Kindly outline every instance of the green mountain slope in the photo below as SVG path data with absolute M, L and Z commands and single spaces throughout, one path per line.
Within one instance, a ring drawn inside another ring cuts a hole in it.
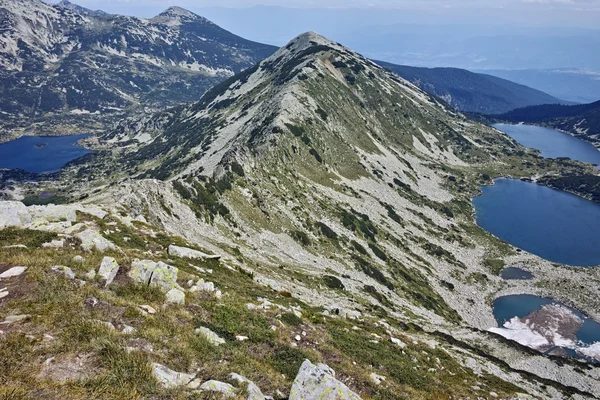
M 456 68 L 425 68 L 397 65 L 380 61 L 377 63 L 415 84 L 424 90 L 443 99 L 449 104 L 459 110 L 467 112 L 494 114 L 504 113 L 517 108 L 542 104 L 569 104 L 568 102 L 558 99 L 544 92 L 497 77 Z

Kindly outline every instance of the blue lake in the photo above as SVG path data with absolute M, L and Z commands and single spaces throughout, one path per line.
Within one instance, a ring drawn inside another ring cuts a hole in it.
M 600 204 L 589 201 L 572 194 L 532 183 L 509 179 L 496 179 L 494 185 L 482 187 L 482 194 L 473 199 L 478 225 L 506 242 L 550 261 L 576 266 L 600 266 Z
M 505 322 L 515 317 L 522 318 L 541 308 L 545 304 L 562 304 L 547 298 L 544 298 L 533 295 L 520 294 L 501 297 L 497 299 L 493 302 L 493 313 L 499 327 L 502 327 Z M 600 342 L 600 324 L 594 320 L 584 317 L 580 312 L 573 310 L 574 313 L 584 321 L 583 325 L 576 334 L 577 339 L 586 344 L 592 344 L 596 342 Z
M 55 137 L 22 137 L 13 141 L 0 144 L 0 168 L 15 169 L 20 169 L 34 173 L 44 173 L 57 171 L 68 162 L 91 152 L 91 151 L 76 145 L 79 140 L 91 136 L 90 134 L 81 134 L 79 135 L 74 135 Z
M 600 165 L 600 152 L 593 145 L 589 143 L 554 129 L 522 124 L 515 125 L 509 124 L 495 124 L 494 127 L 504 132 L 521 144 L 526 147 L 533 148 L 539 150 L 542 156 L 548 158 L 568 157 L 574 160 Z

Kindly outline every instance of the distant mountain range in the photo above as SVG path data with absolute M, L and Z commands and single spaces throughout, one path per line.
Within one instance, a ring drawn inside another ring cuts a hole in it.
M 185 102 L 197 100 L 206 90 L 222 80 L 255 64 L 276 51 L 275 47 L 245 40 L 219 27 L 206 19 L 181 8 L 172 7 L 150 20 L 91 11 L 67 2 L 52 5 L 36 0 L 0 0 L 0 107 L 2 128 L 15 134 L 25 131 L 54 134 L 104 127 L 126 111 L 163 108 Z
M 572 104 L 535 89 L 493 76 L 471 72 L 463 69 L 453 68 L 425 68 L 397 65 L 377 60 L 377 63 L 406 79 L 428 92 L 441 98 L 455 108 L 462 111 L 489 114 L 503 113 L 517 108 L 542 104 Z
M 537 69 L 517 70 L 495 70 L 474 70 L 474 72 L 482 73 L 492 75 L 540 90 L 561 99 L 578 103 L 591 103 L 600 100 L 600 72 L 577 69 L 555 69 L 541 70 Z
M 547 126 L 564 131 L 591 142 L 597 147 L 600 147 L 600 101 L 588 104 L 567 106 L 563 105 L 553 104 L 533 106 L 518 109 L 502 114 L 493 116 L 493 118 L 504 121 L 516 123 L 522 122 Z

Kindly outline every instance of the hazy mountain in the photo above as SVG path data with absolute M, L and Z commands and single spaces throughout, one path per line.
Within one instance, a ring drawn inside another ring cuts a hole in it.
M 528 69 L 526 70 L 478 70 L 477 72 L 489 74 L 513 81 L 543 91 L 561 99 L 581 103 L 590 103 L 600 100 L 600 72 L 588 71 L 577 69 L 554 69 L 548 70 Z
M 473 73 L 466 70 L 454 68 L 423 68 L 397 65 L 380 61 L 377 63 L 408 80 L 427 92 L 439 97 L 455 108 L 462 111 L 492 114 L 503 113 L 518 108 L 533 105 L 567 103 L 538 90 L 490 75 Z
M 224 30 L 204 18 L 177 7 L 172 7 L 152 19 L 140 19 L 131 17 L 93 13 L 65 3 L 50 5 L 37 0 L 0 0 L 0 19 L 2 26 L 0 33 L 0 79 L 2 94 L 0 101 L 5 131 L 33 130 L 48 133 L 67 130 L 80 130 L 110 121 L 129 108 L 163 108 L 170 105 L 196 100 L 210 87 L 228 77 L 254 64 L 272 53 L 276 48 L 243 39 Z
M 516 123 L 522 122 L 526 123 L 539 124 L 555 128 L 564 131 L 593 143 L 595 146 L 600 147 L 600 100 L 594 103 L 568 106 L 553 104 L 533 106 L 518 109 L 502 114 L 492 116 L 500 120 Z

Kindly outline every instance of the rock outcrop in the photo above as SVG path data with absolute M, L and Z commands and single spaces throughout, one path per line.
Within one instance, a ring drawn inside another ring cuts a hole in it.
M 305 360 L 301 366 L 293 384 L 290 395 L 289 400 L 360 400 L 359 396 L 348 388 L 345 384 L 335 379 L 335 372 L 325 364 L 314 365 L 309 360 Z

